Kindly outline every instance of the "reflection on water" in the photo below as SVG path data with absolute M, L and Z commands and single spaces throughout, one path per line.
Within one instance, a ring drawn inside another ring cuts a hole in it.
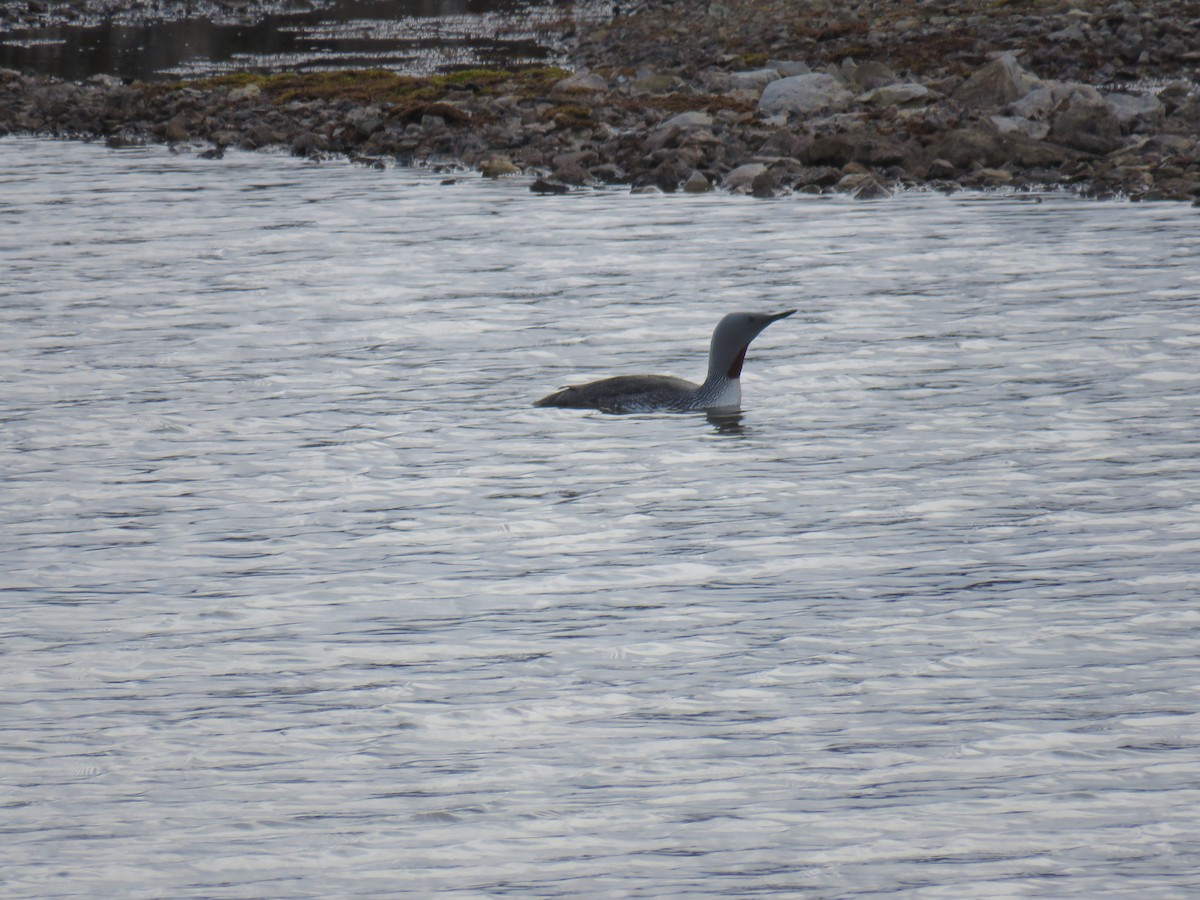
M 565 24 L 575 17 L 598 14 L 588 2 L 562 6 L 547 0 L 336 0 L 306 10 L 284 8 L 260 16 L 153 19 L 145 16 L 108 17 L 84 25 L 63 23 L 0 35 L 0 66 L 42 72 L 78 81 L 99 73 L 139 79 L 212 74 L 230 70 L 307 70 L 352 67 L 382 67 L 415 74 L 480 65 L 512 65 L 545 61 L 558 50 Z
M 766 203 L 725 196 L 532 195 L 522 180 L 495 182 L 229 152 L 224 160 L 8 138 L 0 142 L 0 581 L 5 897 L 671 896 L 1184 897 L 1196 887 L 1200 757 L 1200 239 L 1189 207 L 908 195 L 883 203 L 804 197 Z M 802 314 L 757 339 L 744 373 L 744 413 L 725 422 L 691 414 L 619 416 L 530 406 L 556 385 L 631 371 L 701 377 L 713 321 L 732 309 L 801 307 Z
M 709 423 L 713 425 L 717 434 L 744 434 L 743 413 L 715 412 L 706 412 Z

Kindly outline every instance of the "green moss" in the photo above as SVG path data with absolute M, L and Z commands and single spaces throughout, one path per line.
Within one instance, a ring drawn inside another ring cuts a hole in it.
M 739 68 L 746 70 L 758 69 L 765 65 L 769 57 L 768 53 L 762 52 L 744 53 L 739 59 Z
M 558 128 L 569 128 L 584 125 L 592 121 L 592 110 L 585 106 L 568 104 L 554 107 L 548 111 L 547 118 L 552 118 Z
M 425 77 L 405 76 L 383 69 L 363 69 L 277 74 L 269 75 L 243 72 L 221 75 L 188 84 L 177 84 L 170 87 L 237 88 L 255 84 L 271 99 L 279 103 L 313 100 L 349 100 L 362 103 L 393 103 L 437 100 L 449 90 L 466 88 L 488 94 L 507 92 L 526 94 L 544 93 L 556 81 L 566 76 L 567 72 L 556 67 L 532 67 L 524 69 L 470 69 Z

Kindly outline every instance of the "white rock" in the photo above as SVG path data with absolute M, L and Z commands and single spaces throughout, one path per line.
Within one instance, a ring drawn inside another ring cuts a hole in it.
M 923 105 L 931 100 L 931 91 L 924 85 L 917 83 L 900 83 L 883 86 L 866 92 L 859 98 L 860 102 L 868 103 L 877 107 L 910 106 Z
M 845 109 L 851 102 L 854 96 L 833 76 L 822 73 L 812 73 L 783 78 L 769 83 L 765 88 L 758 104 L 759 111 L 770 114 L 789 112 L 811 113 L 824 109 Z

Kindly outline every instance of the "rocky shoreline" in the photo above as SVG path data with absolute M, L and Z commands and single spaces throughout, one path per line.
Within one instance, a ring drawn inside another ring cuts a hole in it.
M 103 76 L 78 84 L 0 69 L 0 134 L 26 133 L 105 140 L 114 146 L 158 139 L 218 159 L 226 148 L 280 147 L 314 160 L 342 154 L 366 164 L 435 164 L 481 171 L 485 176 L 534 175 L 533 189 L 550 193 L 603 184 L 625 184 L 637 191 L 704 191 L 716 188 L 768 198 L 790 192 L 847 192 L 862 198 L 884 197 L 902 188 L 1071 188 L 1088 196 L 1197 201 L 1200 196 L 1200 3 L 1006 0 L 897 0 L 886 2 L 724 0 L 706 4 L 653 2 L 599 23 L 594 16 L 563 19 L 564 35 L 574 39 L 573 69 L 462 72 L 414 79 L 382 71 L 265 75 L 247 73 L 183 83 L 131 83 Z

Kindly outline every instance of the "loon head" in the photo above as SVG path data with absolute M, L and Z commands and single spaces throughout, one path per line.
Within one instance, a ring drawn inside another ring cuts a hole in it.
M 714 330 L 711 343 L 708 378 L 739 378 L 747 350 L 752 340 L 773 322 L 791 315 L 797 311 L 793 309 L 775 313 L 736 312 L 723 317 Z

